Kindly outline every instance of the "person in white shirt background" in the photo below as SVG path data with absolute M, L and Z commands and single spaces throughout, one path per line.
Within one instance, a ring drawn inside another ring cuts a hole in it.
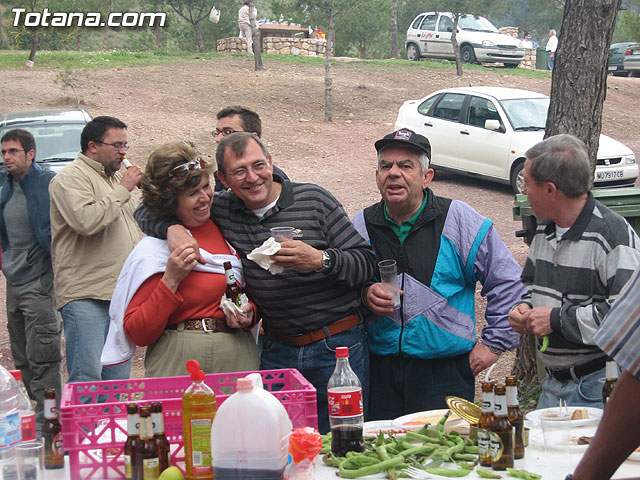
M 545 51 L 546 49 L 547 65 L 549 70 L 553 70 L 555 58 L 555 54 L 558 44 L 558 39 L 556 35 L 556 30 L 552 28 L 549 32 L 549 39 L 546 45 Z

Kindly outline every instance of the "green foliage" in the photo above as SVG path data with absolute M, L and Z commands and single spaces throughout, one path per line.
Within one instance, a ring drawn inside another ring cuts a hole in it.
M 612 43 L 627 42 L 633 41 L 640 42 L 640 15 L 637 11 L 627 10 L 618 13 L 616 26 L 614 31 Z

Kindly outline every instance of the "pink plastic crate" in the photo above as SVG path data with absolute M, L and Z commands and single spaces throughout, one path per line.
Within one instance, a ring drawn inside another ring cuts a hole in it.
M 171 464 L 184 469 L 184 458 L 182 428 L 181 398 L 184 391 L 191 383 L 190 376 L 184 376 L 73 383 L 64 386 L 60 407 L 62 422 L 64 448 L 69 452 L 71 479 L 109 479 L 124 478 L 124 462 L 122 452 L 126 436 L 126 404 L 131 403 L 147 404 L 156 401 L 162 401 L 166 435 L 171 445 Z M 260 371 L 265 389 L 271 392 L 284 406 L 295 428 L 306 426 L 317 427 L 316 389 L 295 369 Z M 253 372 L 233 372 L 231 373 L 206 375 L 205 383 L 215 391 L 218 408 L 229 395 L 235 392 L 236 380 Z

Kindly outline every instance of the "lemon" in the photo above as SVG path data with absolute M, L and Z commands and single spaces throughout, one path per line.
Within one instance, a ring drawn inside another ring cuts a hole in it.
M 164 470 L 159 476 L 158 480 L 185 480 L 182 472 L 179 468 L 175 466 L 171 466 Z

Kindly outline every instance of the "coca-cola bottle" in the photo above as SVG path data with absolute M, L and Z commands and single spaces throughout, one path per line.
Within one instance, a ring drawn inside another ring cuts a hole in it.
M 352 369 L 349 362 L 349 347 L 337 347 L 336 352 L 336 367 L 328 383 L 328 399 L 329 421 L 332 434 L 332 454 L 342 457 L 349 451 L 363 451 L 363 406 L 362 389 L 360 381 Z

